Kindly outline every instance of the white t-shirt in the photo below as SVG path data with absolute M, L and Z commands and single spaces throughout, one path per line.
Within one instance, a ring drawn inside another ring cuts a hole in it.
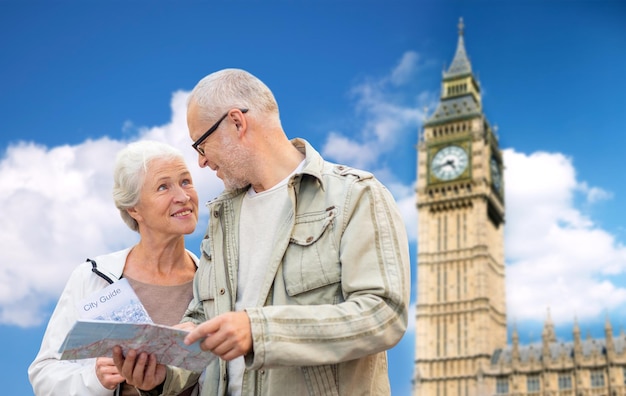
M 236 303 L 235 304 L 235 311 L 241 311 L 248 307 L 257 306 L 269 262 L 275 242 L 276 231 L 279 227 L 282 220 L 279 216 L 289 203 L 287 184 L 292 175 L 300 171 L 304 165 L 303 160 L 294 171 L 271 189 L 257 194 L 251 186 L 244 197 L 241 210 L 239 232 L 239 260 Z M 242 382 L 245 365 L 243 356 L 228 362 L 229 377 L 228 395 L 237 396 L 241 395 Z

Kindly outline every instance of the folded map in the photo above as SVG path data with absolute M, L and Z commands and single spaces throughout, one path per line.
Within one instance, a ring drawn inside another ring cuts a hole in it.
M 76 305 L 77 311 L 80 319 L 99 320 L 139 323 L 152 323 L 150 316 L 126 278 L 122 278 L 103 289 L 94 292 L 80 301 Z
M 130 349 L 155 354 L 158 363 L 175 366 L 197 372 L 202 372 L 217 355 L 200 350 L 199 341 L 187 346 L 183 341 L 188 331 L 174 328 L 167 326 L 148 323 L 128 323 L 113 321 L 91 320 L 78 320 L 67 335 L 59 351 L 62 360 L 73 360 L 107 356 L 112 358 L 112 348 L 116 345 L 121 346 L 125 355 Z

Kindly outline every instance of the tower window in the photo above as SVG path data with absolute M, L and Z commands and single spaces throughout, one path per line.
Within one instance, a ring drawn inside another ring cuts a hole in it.
M 605 382 L 604 373 L 602 370 L 592 370 L 590 374 L 591 383 L 591 387 L 594 388 L 604 387 L 605 386 Z
M 456 273 L 456 284 L 457 296 L 457 300 L 461 300 L 461 279 L 460 268 L 457 264 Z
M 468 348 L 468 320 L 466 314 L 464 317 L 464 348 L 465 354 L 468 354 L 469 353 Z
M 461 324 L 460 319 L 457 323 L 457 354 L 460 355 L 461 355 Z
M 509 392 L 509 382 L 507 377 L 498 377 L 496 380 L 496 394 L 508 394 Z
M 438 357 L 441 356 L 441 348 L 442 338 L 441 329 L 442 323 L 441 325 L 441 320 L 440 318 L 437 322 L 437 339 L 436 343 L 437 349 L 437 355 Z
M 559 390 L 563 390 L 572 389 L 572 385 L 571 374 L 569 373 L 560 373 L 558 377 L 558 384 Z
M 530 393 L 539 393 L 540 389 L 540 380 L 538 375 L 527 376 L 527 392 Z
M 448 249 L 447 241 L 448 235 L 448 217 L 446 216 L 444 216 L 444 221 L 443 240 L 443 249 L 446 250 Z
M 446 302 L 448 301 L 447 290 L 448 292 L 447 272 L 448 273 L 447 269 L 444 266 L 443 273 L 443 301 Z
M 467 242 L 467 218 L 466 213 L 463 213 L 463 245 L 465 246 Z
M 437 222 L 437 251 L 441 251 L 441 217 L 438 217 Z
M 456 219 L 456 239 L 457 249 L 460 249 L 461 245 L 461 239 L 460 241 L 461 233 L 460 216 L 461 215 L 457 214 Z
M 447 339 L 448 341 L 447 332 L 447 323 L 445 319 L 443 319 L 443 341 L 442 339 L 443 347 L 443 356 L 447 356 L 447 348 L 448 344 Z
M 441 266 L 437 266 L 437 302 L 440 302 L 441 300 L 441 288 L 442 290 L 441 281 Z

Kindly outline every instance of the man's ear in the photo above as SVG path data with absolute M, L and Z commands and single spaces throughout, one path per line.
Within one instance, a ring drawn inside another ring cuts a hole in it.
M 240 137 L 247 129 L 247 120 L 243 113 L 240 110 L 236 109 L 232 111 L 231 112 L 229 116 L 230 116 L 235 126 Z

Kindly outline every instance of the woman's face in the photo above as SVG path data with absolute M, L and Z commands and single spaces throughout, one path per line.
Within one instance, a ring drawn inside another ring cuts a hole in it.
M 139 203 L 133 208 L 129 210 L 130 215 L 137 220 L 142 238 L 149 235 L 158 236 L 179 236 L 192 233 L 195 229 L 198 219 L 198 196 L 192 181 L 191 175 L 184 161 L 180 159 L 154 159 L 149 164 L 140 193 Z

